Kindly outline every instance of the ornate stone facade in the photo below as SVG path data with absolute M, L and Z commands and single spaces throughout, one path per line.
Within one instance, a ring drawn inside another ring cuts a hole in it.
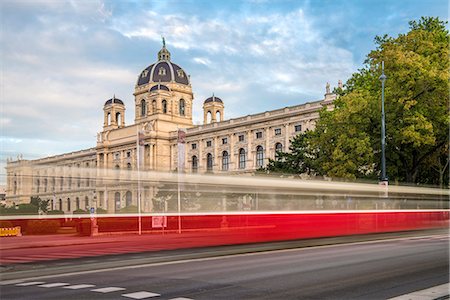
M 307 103 L 232 119 L 224 120 L 224 101 L 214 95 L 203 102 L 204 125 L 192 125 L 192 110 L 194 98 L 189 77 L 182 68 L 172 62 L 170 54 L 164 44 L 158 55 L 157 62 L 144 69 L 139 75 L 135 88 L 135 114 L 134 125 L 125 125 L 125 104 L 114 96 L 104 104 L 103 130 L 97 134 L 97 144 L 95 148 L 34 160 L 7 160 L 7 183 L 6 198 L 9 205 L 29 202 L 31 195 L 51 200 L 51 208 L 67 212 L 91 207 L 102 208 L 110 212 L 118 211 L 123 207 L 136 204 L 137 186 L 103 180 L 99 170 L 111 169 L 120 172 L 136 170 L 139 162 L 140 170 L 173 171 L 183 168 L 183 172 L 204 172 L 237 174 L 242 173 L 250 173 L 267 164 L 269 158 L 274 158 L 277 150 L 287 150 L 292 137 L 301 132 L 314 129 L 320 110 L 325 106 L 331 109 L 336 95 L 330 92 L 328 83 L 324 99 Z M 156 186 L 143 186 L 142 203 L 144 211 L 152 211 L 151 199 L 156 192 Z M 185 150 L 179 156 L 178 129 L 185 129 Z

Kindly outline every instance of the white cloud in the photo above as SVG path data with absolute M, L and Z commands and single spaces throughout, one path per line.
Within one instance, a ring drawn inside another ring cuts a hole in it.
M 211 62 L 208 58 L 202 57 L 195 57 L 194 56 L 193 61 L 199 64 L 206 65 L 204 66 L 208 66 L 212 63 Z
M 6 63 L 3 71 L 2 118 L 0 122 L 4 135 L 22 141 L 5 143 L 4 151 L 25 153 L 31 149 L 33 157 L 42 153 L 56 153 L 73 150 L 95 144 L 95 135 L 102 127 L 102 104 L 114 94 L 126 102 L 128 125 L 134 119 L 133 90 L 137 74 L 151 61 L 135 57 L 144 50 L 147 56 L 151 50 L 156 58 L 154 44 L 161 44 L 161 36 L 165 37 L 173 60 L 190 74 L 194 95 L 194 123 L 203 122 L 202 102 L 213 93 L 224 100 L 226 119 L 317 99 L 323 94 L 326 81 L 336 82 L 354 69 L 351 53 L 334 45 L 322 37 L 312 24 L 311 18 L 300 9 L 284 14 L 273 12 L 263 14 L 251 13 L 201 16 L 197 14 L 181 13 L 162 13 L 155 8 L 134 10 L 119 14 L 101 1 L 65 2 L 45 1 L 35 4 L 24 1 L 16 4 L 31 14 L 9 20 L 8 26 L 14 30 L 3 31 L 0 40 L 4 46 L 3 58 Z

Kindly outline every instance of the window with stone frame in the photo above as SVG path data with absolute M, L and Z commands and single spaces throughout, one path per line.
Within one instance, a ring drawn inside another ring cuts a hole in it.
M 281 143 L 277 142 L 275 145 L 275 157 L 278 157 L 280 151 L 281 153 L 283 150 L 283 145 Z
M 241 148 L 239 151 L 239 169 L 245 169 L 246 165 L 246 154 L 245 149 Z
M 263 135 L 261 131 L 257 132 L 256 133 L 256 139 L 258 139 L 262 138 Z
M 245 136 L 242 134 L 238 136 L 238 141 L 240 142 L 244 142 L 245 140 Z
M 207 156 L 207 171 L 210 172 L 213 170 L 213 157 L 211 153 L 208 153 Z
M 198 169 L 198 160 L 197 156 L 192 156 L 192 171 L 193 173 L 197 173 Z
M 180 99 L 179 102 L 179 114 L 180 116 L 184 116 L 185 114 L 185 103 L 184 99 Z
M 222 169 L 223 171 L 227 171 L 229 167 L 229 155 L 227 151 L 223 151 L 222 156 Z
M 277 135 L 281 135 L 281 128 L 278 128 L 274 129 L 274 134 Z
M 258 167 L 262 167 L 264 164 L 264 150 L 262 146 L 260 145 L 258 145 L 256 149 L 256 166 Z

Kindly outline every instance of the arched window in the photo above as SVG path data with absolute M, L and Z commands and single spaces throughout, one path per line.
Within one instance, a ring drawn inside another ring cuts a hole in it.
M 141 110 L 141 115 L 142 117 L 146 116 L 147 111 L 146 110 L 146 102 L 143 98 L 143 100 L 141 100 L 141 106 L 140 104 Z
M 256 166 L 258 167 L 262 167 L 264 163 L 264 151 L 263 147 L 259 145 L 256 149 Z
M 217 111 L 216 114 L 216 120 L 218 123 L 221 119 L 221 115 L 220 111 Z
M 122 113 L 118 112 L 116 114 L 116 124 L 120 126 L 121 124 L 121 114 Z
M 59 199 L 58 203 L 59 201 L 58 205 L 59 203 L 59 210 L 62 211 L 63 210 L 63 206 L 62 199 Z
M 47 178 L 45 178 L 44 181 L 44 192 L 47 192 L 47 187 L 48 181 L 47 183 Z
M 89 200 L 88 196 L 85 196 L 85 209 L 87 210 L 89 207 Z
M 71 202 L 70 198 L 67 198 L 67 211 L 69 211 L 70 213 L 71 209 Z
M 283 147 L 281 143 L 279 143 L 279 142 L 275 144 L 275 157 L 278 157 L 278 153 L 283 151 Z
M 118 192 L 116 192 L 114 197 L 115 203 L 115 207 L 116 211 L 120 210 L 121 206 L 121 204 L 120 193 Z
M 156 113 L 157 105 L 156 100 L 153 100 L 152 103 L 152 113 L 155 114 Z
M 168 101 L 164 100 L 162 102 L 162 109 L 163 113 L 167 113 L 167 102 Z
M 36 184 L 36 189 L 37 193 L 39 193 L 40 181 L 41 180 L 37 179 Z
M 239 169 L 245 169 L 246 165 L 246 154 L 244 149 L 242 147 L 239 151 Z
M 111 115 L 109 112 L 107 115 L 107 125 L 111 125 Z
M 185 103 L 184 99 L 180 99 L 179 104 L 179 114 L 180 116 L 184 116 L 185 114 Z
M 76 197 L 76 210 L 79 210 L 80 208 L 80 201 L 78 197 Z
M 207 171 L 212 171 L 213 169 L 213 158 L 211 153 L 208 153 L 207 156 Z
M 127 169 L 131 169 L 132 167 L 131 163 L 127 163 Z
M 229 156 L 227 151 L 223 151 L 222 156 L 222 169 L 223 171 L 227 171 L 229 166 Z
M 120 166 L 119 165 L 115 165 L 115 169 L 120 169 Z
M 131 206 L 132 204 L 132 195 L 131 191 L 127 191 L 125 196 L 126 200 L 126 206 Z
M 207 124 L 211 123 L 212 118 L 212 114 L 211 111 L 208 111 L 207 114 L 207 119 L 206 117 L 207 123 Z
M 192 159 L 192 172 L 195 173 L 198 171 L 198 160 L 197 156 L 193 156 Z

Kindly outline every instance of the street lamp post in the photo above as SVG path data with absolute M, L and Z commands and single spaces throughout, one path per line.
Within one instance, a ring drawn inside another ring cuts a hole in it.
M 381 163 L 381 176 L 380 181 L 386 184 L 387 184 L 388 180 L 387 176 L 386 175 L 386 168 L 385 147 L 385 121 L 384 100 L 384 96 L 385 82 L 387 78 L 387 77 L 384 73 L 384 61 L 382 61 L 382 73 L 379 79 L 381 81 L 382 85 L 382 105 L 381 110 L 382 108 L 381 125 L 381 148 L 382 152 Z

